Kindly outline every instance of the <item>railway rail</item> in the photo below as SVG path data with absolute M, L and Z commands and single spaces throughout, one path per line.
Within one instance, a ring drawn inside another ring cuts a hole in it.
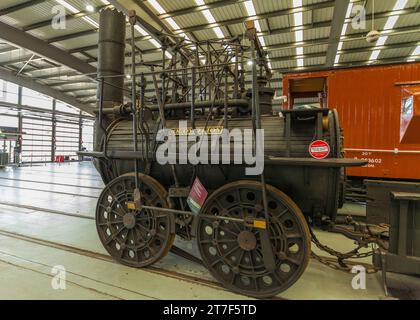
M 0 187 L 8 188 L 12 188 L 16 189 L 32 191 L 47 192 L 51 192 L 51 190 L 40 189 L 34 188 L 23 187 L 17 186 L 6 185 L 0 184 Z M 83 194 L 81 194 L 66 192 L 58 191 L 54 191 L 55 194 L 69 195 L 71 196 L 89 198 L 96 199 L 99 197 L 97 196 Z
M 27 179 L 20 179 L 5 177 L 1 177 L 0 175 L 0 180 L 7 180 L 12 181 L 25 182 L 39 184 L 55 185 L 60 186 L 70 187 L 83 188 L 99 190 L 100 190 L 104 189 L 100 187 L 88 186 L 76 185 L 74 184 L 60 183 L 48 181 L 29 180 Z
M 347 266 L 346 268 L 341 267 L 337 264 L 337 260 L 331 256 L 322 256 L 315 254 L 312 250 L 311 259 L 315 260 L 323 264 L 328 267 L 345 272 L 350 272 L 348 269 L 356 265 L 364 266 L 368 270 L 373 270 L 373 266 L 370 264 L 358 261 L 346 260 L 345 262 Z M 43 212 L 65 216 L 85 219 L 94 221 L 95 217 L 84 214 L 71 213 L 62 211 L 26 205 L 15 203 L 0 201 L 0 205 L 26 209 L 33 210 L 39 212 Z M 198 258 L 194 256 L 189 254 L 183 250 L 175 246 L 170 249 L 172 253 L 185 259 L 196 263 L 202 265 L 202 261 Z M 104 260 L 116 262 L 110 256 L 97 253 L 102 256 L 100 257 L 105 257 Z M 90 254 L 92 252 L 81 249 L 79 249 L 89 253 Z M 217 284 L 216 281 L 212 284 Z M 46 242 L 50 241 L 44 240 Z M 1 235 L 1 229 L 0 232 Z
M 0 229 L 0 235 L 3 236 L 20 240 L 68 252 L 95 259 L 104 261 L 115 264 L 119 264 L 113 258 L 108 255 L 83 249 L 77 247 L 54 242 L 30 236 L 12 232 L 6 230 Z M 150 266 L 142 270 L 149 272 L 184 281 L 205 286 L 216 289 L 227 291 L 223 286 L 216 282 L 178 272 Z M 30 262 L 40 263 L 38 262 L 32 261 L 19 256 L 14 256 L 20 259 L 24 259 Z M 285 300 L 284 298 L 278 297 L 273 297 L 272 300 Z M 84 277 L 82 274 L 74 273 L 73 274 Z M 134 293 L 144 295 L 143 293 L 132 291 Z M 0 250 L 1 253 L 11 255 L 8 253 Z M 89 279 L 94 281 L 101 282 L 95 279 Z M 122 289 L 127 290 L 129 289 L 119 287 Z

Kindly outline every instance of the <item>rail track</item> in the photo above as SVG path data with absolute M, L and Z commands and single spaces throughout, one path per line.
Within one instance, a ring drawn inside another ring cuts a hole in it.
M 22 190 L 35 191 L 51 193 L 54 192 L 54 194 L 68 195 L 77 197 L 81 197 L 88 198 L 96 199 L 99 197 L 97 196 L 89 195 L 73 193 L 68 192 L 56 191 L 47 190 L 43 189 L 31 188 L 26 187 L 14 186 L 0 184 L 0 187 L 9 188 L 19 189 Z
M 82 188 L 93 189 L 98 190 L 102 190 L 103 188 L 104 187 L 85 186 L 78 185 L 72 184 L 61 183 L 46 181 L 29 180 L 25 179 L 18 179 L 6 177 L 1 177 L 0 175 L 0 180 L 7 180 L 12 181 L 25 182 L 39 184 L 53 185 L 69 187 Z
M 103 261 L 119 265 L 118 262 L 115 261 L 108 255 L 71 246 L 38 238 L 0 229 L 0 235 L 3 236 L 20 240 L 40 245 L 51 248 L 60 250 Z M 148 267 L 141 270 L 144 270 L 156 274 L 195 284 L 197 284 L 219 290 L 228 291 L 219 284 L 219 283 L 194 276 L 178 272 L 155 267 Z M 21 259 L 40 264 L 39 262 L 32 261 L 19 256 L 15 256 L 16 258 Z M 270 300 L 286 300 L 283 298 L 279 297 L 275 297 Z M 0 250 L 1 253 L 14 256 L 8 253 Z M 75 272 L 74 274 L 82 277 L 86 277 Z M 133 292 L 145 296 L 143 293 L 132 291 Z M 100 283 L 101 281 L 94 279 L 89 279 Z M 128 289 L 119 287 L 121 289 L 129 291 Z M 101 283 L 111 285 L 103 282 Z
M 108 255 L 71 246 L 34 237 L 16 233 L 0 229 L 0 235 L 14 238 L 65 251 L 70 252 L 95 259 L 117 264 L 119 264 Z M 195 276 L 175 271 L 154 267 L 153 266 L 145 269 L 146 271 L 177 279 L 201 285 L 226 291 L 228 291 L 217 282 L 199 278 Z M 85 213 L 74 213 L 57 210 L 22 204 L 5 201 L 0 201 L 0 205 L 19 208 L 28 209 L 34 212 L 43 212 L 56 215 L 66 216 L 83 219 L 96 221 L 93 215 Z M 98 198 L 95 196 L 91 196 L 67 192 L 60 192 L 49 190 L 42 190 L 34 188 L 25 188 L 13 186 L 4 186 L 8 187 L 33 190 L 59 194 L 63 194 L 75 196 L 80 196 L 90 198 Z M 194 262 L 198 263 L 202 262 L 199 259 L 193 260 L 186 252 L 181 250 L 177 252 L 178 248 L 174 247 L 173 253 Z M 30 182 L 42 184 L 46 184 L 48 182 L 40 181 L 0 177 L 0 179 L 24 182 Z M 47 184 L 73 187 L 78 187 L 85 188 L 82 186 L 75 185 L 64 183 L 49 183 Z M 281 297 L 275 297 L 272 299 L 277 299 L 284 300 Z M 100 189 L 102 188 L 91 187 L 91 189 Z M 17 258 L 25 259 L 22 256 Z
M 42 170 L 23 170 L 15 169 L 14 171 L 19 173 L 21 175 L 30 176 L 34 176 L 34 175 L 38 177 L 41 174 L 53 174 L 54 176 L 55 177 L 72 180 L 81 180 L 78 178 L 74 176 L 76 175 L 69 173 L 71 172 L 57 172 Z M 80 173 L 81 177 L 83 174 L 83 180 L 86 181 L 91 181 L 101 183 L 103 183 L 101 177 L 97 175 L 88 174 Z M 0 177 L 10 177 L 7 175 L 1 175 Z
M 52 248 L 76 254 L 87 257 L 112 263 L 119 265 L 113 258 L 108 255 L 63 244 L 39 238 L 0 229 L 0 235 Z M 208 280 L 178 272 L 155 267 L 151 266 L 143 269 L 149 272 L 192 283 L 206 286 L 212 288 L 230 292 L 227 290 L 217 282 Z M 71 213 L 61 211 L 38 207 L 8 202 L 0 201 L 0 205 L 28 209 L 41 212 L 90 220 L 95 220 L 95 218 L 88 215 Z M 284 298 L 278 297 L 274 297 L 270 300 L 285 300 Z M 17 258 L 26 259 L 22 257 L 16 256 Z

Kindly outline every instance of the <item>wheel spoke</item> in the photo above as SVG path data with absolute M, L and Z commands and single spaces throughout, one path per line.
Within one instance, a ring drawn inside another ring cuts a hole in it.
M 235 236 L 239 235 L 238 234 L 231 230 L 226 228 L 219 225 L 218 228 Z

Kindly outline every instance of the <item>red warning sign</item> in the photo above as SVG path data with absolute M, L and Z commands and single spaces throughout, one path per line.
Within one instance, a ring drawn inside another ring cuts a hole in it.
M 324 159 L 329 155 L 330 151 L 330 147 L 328 143 L 322 140 L 317 140 L 313 142 L 312 142 L 309 147 L 309 152 L 312 157 L 316 159 Z

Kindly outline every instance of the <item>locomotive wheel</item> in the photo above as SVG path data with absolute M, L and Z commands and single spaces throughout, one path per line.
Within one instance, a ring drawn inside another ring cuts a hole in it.
M 285 290 L 298 280 L 304 271 L 310 258 L 310 232 L 306 221 L 301 211 L 289 197 L 274 187 L 267 185 L 267 197 L 269 212 L 269 227 L 270 241 L 276 264 L 275 271 L 268 271 L 264 264 L 259 229 L 245 226 L 243 223 L 224 220 L 214 220 L 199 216 L 197 235 L 198 246 L 204 263 L 214 277 L 228 289 L 246 295 L 260 298 L 271 297 Z M 224 186 L 215 191 L 206 202 L 201 213 L 209 215 L 220 215 L 243 219 L 247 217 L 265 218 L 262 202 L 262 184 L 255 181 L 237 181 Z
M 144 267 L 153 264 L 165 256 L 171 247 L 175 237 L 172 215 L 146 209 L 128 209 L 127 203 L 133 201 L 133 194 L 135 187 L 135 173 L 129 173 L 121 176 L 111 181 L 102 192 L 99 198 L 96 211 L 96 224 L 99 237 L 103 245 L 110 255 L 122 264 L 134 267 Z M 167 193 L 160 183 L 151 177 L 143 174 L 139 174 L 140 189 L 143 205 L 168 208 Z

